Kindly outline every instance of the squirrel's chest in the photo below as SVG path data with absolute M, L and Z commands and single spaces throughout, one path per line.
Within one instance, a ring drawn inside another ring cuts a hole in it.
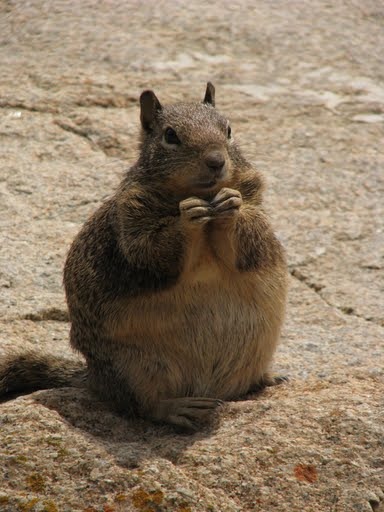
M 111 335 L 122 340 L 136 339 L 142 342 L 157 340 L 156 345 L 164 343 L 165 345 L 191 337 L 195 339 L 202 338 L 202 344 L 206 335 L 219 339 L 239 334 L 239 329 L 244 329 L 249 332 L 250 324 L 254 323 L 256 304 L 256 291 L 251 274 L 246 275 L 236 271 L 231 272 L 220 264 L 214 255 L 207 251 L 186 268 L 175 285 L 168 289 L 130 299 L 121 303 L 118 313 L 110 325 Z
M 184 262 L 183 269 L 179 279 L 179 286 L 183 286 L 187 287 L 199 283 L 207 283 L 218 282 L 224 279 L 228 279 L 227 270 L 223 267 L 223 263 L 218 259 L 210 245 L 206 239 L 200 238 L 192 241 L 190 250 Z
M 217 283 L 228 279 L 227 274 L 213 255 L 206 254 L 196 261 L 194 266 L 183 273 L 181 277 L 181 285 L 186 287 L 201 283 Z

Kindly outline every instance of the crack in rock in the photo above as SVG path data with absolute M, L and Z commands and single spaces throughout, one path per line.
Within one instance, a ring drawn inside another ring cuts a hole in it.
M 99 149 L 107 156 L 119 157 L 123 159 L 126 157 L 126 151 L 122 143 L 115 137 L 111 135 L 102 133 L 88 125 L 83 127 L 78 126 L 66 119 L 57 119 L 53 122 L 62 129 L 84 138 L 90 143 L 93 149 Z
M 92 135 L 96 135 L 96 132 L 88 127 L 86 128 L 82 128 L 66 120 L 60 119 L 55 119 L 54 122 L 55 124 L 64 130 L 85 138 L 91 142 L 93 145 Z
M 27 101 L 15 99 L 0 98 L 0 108 L 11 108 L 30 111 L 30 112 L 51 113 L 59 113 L 59 108 L 56 104 L 40 103 L 32 103 Z
M 324 303 L 331 307 L 336 309 L 342 313 L 346 315 L 351 316 L 362 319 L 368 322 L 373 323 L 382 327 L 384 326 L 381 322 L 376 320 L 371 317 L 366 317 L 362 315 L 357 313 L 353 307 L 347 306 L 338 306 L 325 298 L 320 292 L 325 288 L 325 285 L 321 285 L 313 282 L 309 280 L 309 278 L 302 274 L 298 268 L 290 268 L 289 271 L 292 276 L 301 282 L 305 284 L 308 288 L 312 290 L 322 299 Z
M 83 107 L 91 107 L 114 108 L 126 108 L 132 104 L 137 103 L 137 98 L 131 95 L 118 93 L 113 94 L 99 95 L 87 95 L 78 99 L 74 101 L 75 105 Z
M 122 93 L 104 94 L 85 94 L 85 93 L 76 98 L 69 99 L 69 104 L 80 107 L 99 107 L 107 109 L 108 108 L 126 108 L 137 102 L 137 98 L 131 95 Z M 0 108 L 13 108 L 32 112 L 49 113 L 56 114 L 62 112 L 63 107 L 68 108 L 68 100 L 63 104 L 58 100 L 51 98 L 48 100 L 43 100 L 31 101 L 23 99 L 13 98 L 0 98 Z

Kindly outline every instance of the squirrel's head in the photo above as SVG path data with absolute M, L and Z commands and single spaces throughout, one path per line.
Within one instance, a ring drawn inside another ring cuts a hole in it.
M 208 196 L 215 193 L 231 180 L 238 160 L 242 158 L 239 151 L 232 138 L 229 121 L 215 109 L 215 87 L 208 81 L 203 103 L 179 103 L 171 105 L 162 106 L 158 99 L 153 91 L 147 90 L 142 93 L 140 98 L 142 135 L 141 151 L 139 164 L 147 176 L 153 178 L 154 182 L 161 180 L 164 187 L 179 196 L 188 195 Z

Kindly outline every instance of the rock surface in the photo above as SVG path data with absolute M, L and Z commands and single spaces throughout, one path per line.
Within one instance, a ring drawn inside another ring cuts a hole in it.
M 287 319 L 274 369 L 291 377 L 290 383 L 263 392 L 252 400 L 225 404 L 216 430 L 185 437 L 140 421 L 125 421 L 84 392 L 65 389 L 41 391 L 0 405 L 0 511 L 179 511 L 377 512 L 384 510 L 384 378 L 384 143 L 384 3 L 380 0 L 355 1 L 243 0 L 219 2 L 163 2 L 2 0 L 0 8 L 0 353 L 10 347 L 37 347 L 69 357 L 68 328 L 61 278 L 64 257 L 71 241 L 85 219 L 112 190 L 137 153 L 138 97 L 142 88 L 154 88 L 162 101 L 201 98 L 207 79 L 216 83 L 218 107 L 232 120 L 233 133 L 247 155 L 268 179 L 267 204 L 288 253 L 292 278 Z

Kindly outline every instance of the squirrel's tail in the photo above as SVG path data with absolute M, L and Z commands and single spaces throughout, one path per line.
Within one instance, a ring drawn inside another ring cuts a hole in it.
M 87 368 L 84 362 L 71 360 L 50 355 L 33 352 L 26 352 L 26 353 L 14 355 L 9 354 L 0 360 L 0 401 L 6 400 L 16 395 L 27 393 L 41 389 L 46 389 L 60 387 L 86 387 Z

